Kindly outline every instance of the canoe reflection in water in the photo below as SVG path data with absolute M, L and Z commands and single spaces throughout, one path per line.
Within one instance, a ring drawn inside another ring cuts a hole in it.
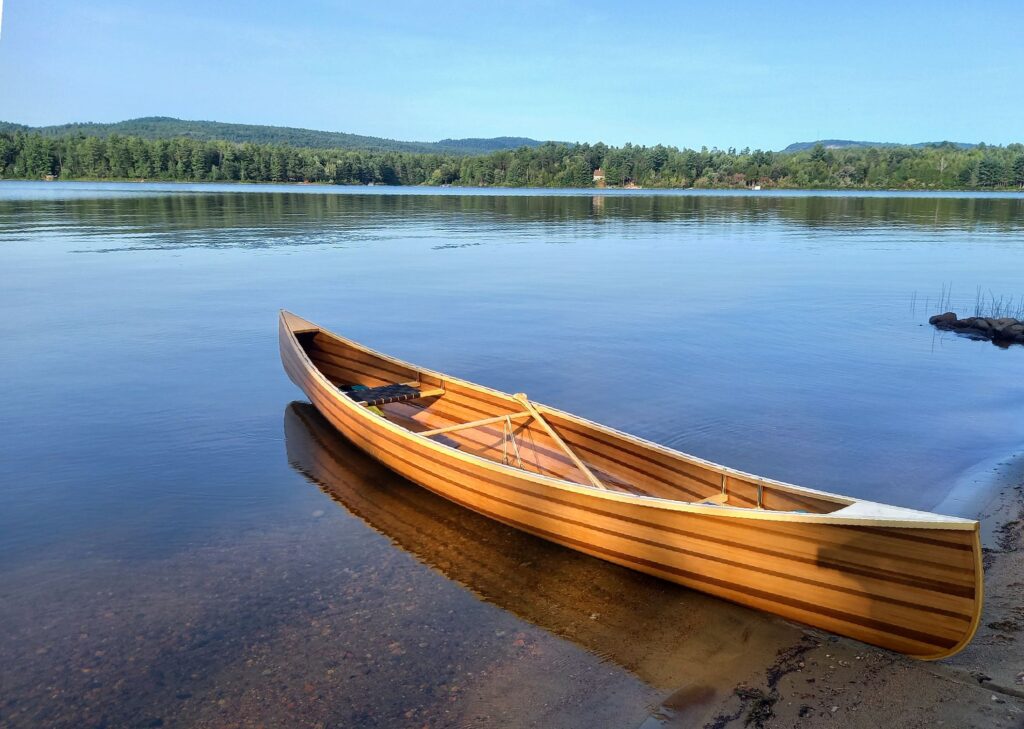
M 286 408 L 284 422 L 287 452 L 291 465 L 352 513 L 400 548 L 483 599 L 620 666 L 660 691 L 683 687 L 686 694 L 708 700 L 772 661 L 778 648 L 795 642 L 803 632 L 779 619 L 575 552 L 506 526 L 450 502 L 402 478 L 344 439 L 313 406 L 295 401 Z

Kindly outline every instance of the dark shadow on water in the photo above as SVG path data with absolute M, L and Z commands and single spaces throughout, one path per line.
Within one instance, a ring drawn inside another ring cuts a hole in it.
M 400 548 L 483 599 L 632 672 L 649 685 L 668 692 L 686 686 L 673 710 L 678 715 L 687 696 L 699 697 L 698 705 L 705 706 L 709 696 L 730 691 L 742 675 L 771 659 L 777 649 L 800 636 L 798 630 L 769 617 L 551 544 L 473 513 L 399 477 L 340 436 L 310 404 L 295 402 L 287 407 L 284 420 L 288 457 L 292 465 L 340 504 Z

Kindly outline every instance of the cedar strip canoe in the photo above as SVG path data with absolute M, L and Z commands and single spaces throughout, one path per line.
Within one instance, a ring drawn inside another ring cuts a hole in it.
M 281 359 L 288 375 L 340 434 L 402 476 L 458 504 L 506 524 L 576 550 L 754 608 L 922 659 L 939 659 L 956 653 L 972 639 L 980 618 L 983 595 L 979 522 L 864 501 L 758 477 L 687 455 L 532 401 L 520 393 L 511 395 L 397 360 L 327 331 L 283 310 L 279 327 Z

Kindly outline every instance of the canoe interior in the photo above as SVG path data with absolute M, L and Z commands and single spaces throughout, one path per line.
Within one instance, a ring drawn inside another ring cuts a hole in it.
M 672 453 L 653 448 L 640 441 L 539 405 L 543 418 L 592 473 L 609 489 L 699 504 L 711 498 L 716 503 L 736 507 L 819 514 L 831 513 L 849 505 L 855 500 L 837 496 L 811 494 L 719 470 Z M 323 331 L 296 332 L 298 342 L 320 372 L 339 388 L 357 385 L 376 387 L 390 384 L 413 383 L 423 390 L 443 390 L 442 394 L 410 401 L 377 406 L 375 412 L 409 431 L 422 432 L 500 416 L 516 416 L 524 412 L 524 405 L 513 397 L 413 368 L 365 350 Z M 588 477 L 533 418 L 519 417 L 431 436 L 437 442 L 480 457 L 550 477 L 587 485 Z

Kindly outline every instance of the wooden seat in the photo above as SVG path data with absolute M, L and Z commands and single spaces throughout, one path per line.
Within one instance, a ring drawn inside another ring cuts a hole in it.
M 371 388 L 355 388 L 343 390 L 348 397 L 369 407 L 378 406 L 387 404 L 437 396 L 444 393 L 443 389 L 437 388 L 424 390 L 407 383 L 401 384 L 392 384 Z

